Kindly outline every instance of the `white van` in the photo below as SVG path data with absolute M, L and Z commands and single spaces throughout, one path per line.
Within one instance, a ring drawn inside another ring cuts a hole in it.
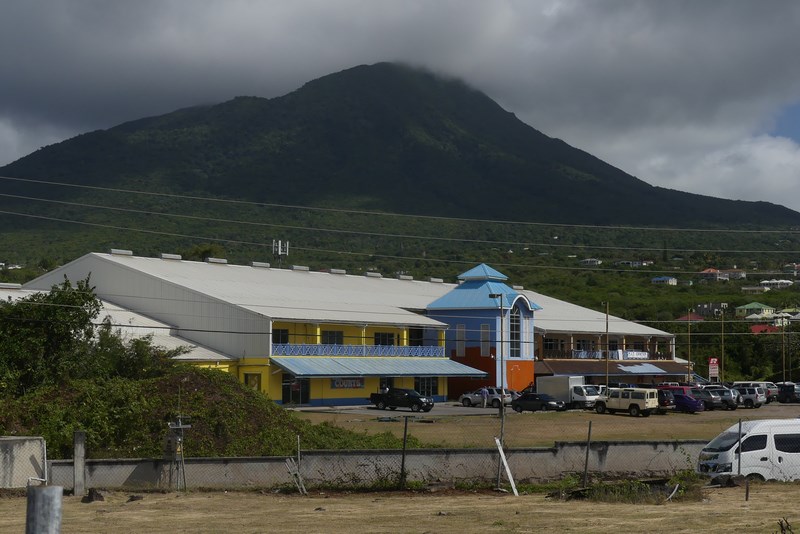
M 790 481 L 800 479 L 800 418 L 796 419 L 783 419 L 742 421 L 740 439 L 738 423 L 730 427 L 707 444 L 700 453 L 697 470 L 698 473 L 713 476 L 740 474 L 753 479 Z

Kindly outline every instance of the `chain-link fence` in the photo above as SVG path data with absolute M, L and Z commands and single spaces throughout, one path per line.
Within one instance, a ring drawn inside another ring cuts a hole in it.
M 584 478 L 666 478 L 683 471 L 697 469 L 702 448 L 715 437 L 742 421 L 746 435 L 755 420 L 781 418 L 795 424 L 778 437 L 758 438 L 751 446 L 742 441 L 744 460 L 748 454 L 769 458 L 762 463 L 776 466 L 773 478 L 800 478 L 800 422 L 797 405 L 772 405 L 759 409 L 728 411 L 718 410 L 695 414 L 676 413 L 634 417 L 627 414 L 611 415 L 579 410 L 517 413 L 508 408 L 501 417 L 499 410 L 477 408 L 417 414 L 370 409 L 329 411 L 330 423 L 366 433 L 390 432 L 403 441 L 402 448 L 375 450 L 307 450 L 300 439 L 290 462 L 284 457 L 226 458 L 199 458 L 176 456 L 139 460 L 86 460 L 86 487 L 167 489 L 172 490 L 207 488 L 301 488 L 376 489 L 427 487 L 431 486 L 458 487 L 508 485 L 510 475 L 519 484 L 559 480 L 569 475 Z M 52 483 L 72 488 L 73 464 L 71 460 L 52 461 Z M 497 444 L 502 442 L 508 469 L 502 463 Z M 191 440 L 187 439 L 186 450 L 191 450 Z M 761 478 L 771 478 L 766 470 Z

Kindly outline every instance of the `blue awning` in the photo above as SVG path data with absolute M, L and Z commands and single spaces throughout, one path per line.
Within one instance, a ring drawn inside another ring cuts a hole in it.
M 297 377 L 308 378 L 367 376 L 404 376 L 427 377 L 485 377 L 486 373 L 446 358 L 403 358 L 399 357 L 383 358 L 357 357 L 286 357 L 274 356 L 270 360 L 281 368 Z

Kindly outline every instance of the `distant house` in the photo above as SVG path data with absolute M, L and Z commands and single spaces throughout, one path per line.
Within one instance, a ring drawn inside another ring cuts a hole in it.
M 769 279 L 771 280 L 762 280 L 759 284 L 760 286 L 765 287 L 772 289 L 781 289 L 789 287 L 793 285 L 793 282 L 789 280 Z
M 651 279 L 651 283 L 657 285 L 667 285 L 676 286 L 678 282 L 677 278 L 668 276 L 658 276 L 660 277 L 655 277 Z
M 621 266 L 636 267 L 645 267 L 653 265 L 654 261 L 652 260 L 623 260 L 615 262 L 615 265 Z
M 678 318 L 677 317 L 676 321 L 685 322 L 701 322 L 705 319 L 700 315 L 696 313 L 691 312 L 686 315 Z
M 735 268 L 733 269 L 720 270 L 720 274 L 726 276 L 728 280 L 742 280 L 748 278 L 745 270 Z
M 752 325 L 750 328 L 751 333 L 756 334 L 774 333 L 780 331 L 779 327 L 772 325 L 762 324 L 757 325 Z
M 800 269 L 800 263 L 788 263 L 783 266 L 782 271 L 783 273 L 791 276 L 796 278 Z
M 722 302 L 713 302 L 709 303 L 703 303 L 695 306 L 695 311 L 700 315 L 704 317 L 715 317 L 722 313 L 726 312 L 728 308 L 728 303 Z
M 580 265 L 585 266 L 598 266 L 602 264 L 602 260 L 595 258 L 588 258 L 580 260 Z
M 724 272 L 714 268 L 709 268 L 699 272 L 701 279 L 711 281 L 728 281 L 728 275 Z
M 735 317 L 740 318 L 747 318 L 753 316 L 767 317 L 775 314 L 775 308 L 767 305 L 756 302 L 752 302 L 748 304 L 736 307 L 735 312 Z

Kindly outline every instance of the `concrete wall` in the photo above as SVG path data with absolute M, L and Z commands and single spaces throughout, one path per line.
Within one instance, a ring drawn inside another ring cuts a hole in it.
M 0 437 L 0 488 L 24 488 L 28 483 L 29 479 L 44 479 L 46 475 L 45 471 L 46 463 L 46 451 L 44 438 L 38 437 Z
M 595 442 L 589 446 L 589 472 L 607 477 L 643 477 L 668 476 L 682 470 L 693 469 L 705 441 L 642 442 Z M 361 450 L 357 451 L 308 451 L 301 454 L 300 471 L 306 486 L 323 486 L 352 487 L 391 483 L 399 479 L 403 452 L 396 450 Z M 190 458 L 185 460 L 186 489 L 292 486 L 293 482 L 283 457 L 255 457 L 251 458 Z M 496 479 L 498 457 L 496 449 L 418 449 L 407 451 L 405 466 L 408 480 L 434 484 L 491 481 Z M 181 471 L 165 460 L 130 459 L 86 460 L 86 488 L 174 489 Z M 569 473 L 582 473 L 586 459 L 586 443 L 557 443 L 551 448 L 511 449 L 506 453 L 514 477 L 517 482 L 534 482 L 558 479 Z M 51 461 L 51 484 L 73 488 L 72 460 Z

